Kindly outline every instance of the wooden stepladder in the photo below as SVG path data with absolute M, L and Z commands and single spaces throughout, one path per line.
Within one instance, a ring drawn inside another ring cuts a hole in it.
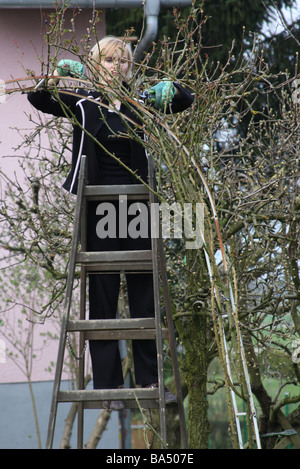
M 126 408 L 135 408 L 139 405 L 143 408 L 159 408 L 160 424 L 160 437 L 163 444 L 167 443 L 166 414 L 164 383 L 163 340 L 168 340 L 171 354 L 181 434 L 183 448 L 188 449 L 184 409 L 172 316 L 163 246 L 161 237 L 152 237 L 152 249 L 148 251 L 87 252 L 85 235 L 86 217 L 86 205 L 88 200 L 117 200 L 122 196 L 126 196 L 128 200 L 147 200 L 150 204 L 155 202 L 156 198 L 153 191 L 143 184 L 112 186 L 86 186 L 86 157 L 82 156 L 81 161 L 75 212 L 73 234 L 66 291 L 65 309 L 62 321 L 48 429 L 46 448 L 52 449 L 58 404 L 62 402 L 76 402 L 78 407 L 78 419 L 77 448 L 83 448 L 84 409 L 90 408 L 102 408 L 104 401 L 123 400 Z M 79 360 L 79 370 L 78 389 L 73 391 L 62 391 L 60 388 L 67 337 L 70 332 L 79 332 L 79 349 L 84 350 L 87 340 L 108 340 L 133 339 L 144 340 L 155 339 L 157 347 L 158 381 L 158 388 L 131 388 L 100 390 L 84 390 L 84 360 Z M 147 271 L 153 273 L 155 312 L 155 318 L 100 320 L 85 320 L 87 275 L 91 273 L 128 272 L 137 273 Z M 75 268 L 80 264 L 80 312 L 78 320 L 71 320 L 70 316 Z M 160 284 L 163 293 L 164 307 L 167 327 L 162 327 L 160 292 Z M 149 158 L 149 187 L 154 189 L 154 175 L 153 162 Z

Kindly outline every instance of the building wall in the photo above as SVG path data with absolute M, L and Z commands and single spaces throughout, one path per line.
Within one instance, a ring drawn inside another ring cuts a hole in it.
M 37 58 L 45 53 L 44 35 L 45 31 L 44 15 L 50 10 L 26 9 L 0 9 L 0 85 L 9 80 L 26 77 L 26 68 L 32 71 L 37 75 L 41 75 L 41 65 Z M 38 447 L 31 399 L 26 377 L 23 372 L 24 366 L 20 360 L 21 367 L 17 366 L 11 359 L 7 351 L 8 341 L 0 333 L 0 397 L 1 407 L 0 430 L 0 449 L 37 449 Z M 34 111 L 27 99 L 26 95 L 18 92 L 0 99 L 0 168 L 11 178 L 16 171 L 19 179 L 23 177 L 18 162 L 18 156 L 23 156 L 14 149 L 23 140 L 18 134 L 18 128 L 25 132 L 30 126 L 28 115 Z M 50 324 L 35 326 L 34 339 L 34 349 L 36 356 L 33 361 L 32 378 L 43 448 L 45 446 L 53 385 L 54 368 L 50 373 L 48 368 L 51 361 L 56 362 L 58 342 L 51 340 L 45 345 L 41 335 Z M 119 448 L 118 421 L 118 416 L 116 412 L 109 423 L 108 428 L 99 444 L 99 448 Z M 90 26 L 91 10 L 82 10 L 75 22 L 78 41 L 86 32 L 86 28 Z M 69 406 L 64 404 L 59 407 L 56 429 L 57 433 L 54 444 L 54 448 L 59 446 L 60 440 Z M 86 417 L 86 430 L 85 441 L 87 440 L 99 411 L 89 411 Z M 102 14 L 102 20 L 97 31 L 99 39 L 105 34 L 105 18 Z M 13 326 L 18 319 L 18 311 L 10 311 L 10 320 Z M 71 442 L 72 448 L 76 447 L 76 429 Z M 16 83 L 6 83 L 6 89 L 16 87 Z M 0 180 L 0 199 L 3 191 L 3 181 Z M 65 58 L 75 58 L 65 51 Z M 0 260 L 3 256 L 3 250 L 0 243 Z M 71 11 L 67 16 L 67 24 L 72 15 Z M 67 381 L 63 381 L 63 387 L 69 386 Z M 30 82 L 19 82 L 29 86 Z
M 0 9 L 0 79 L 5 81 L 18 78 L 26 77 L 25 70 L 30 70 L 37 75 L 41 75 L 41 65 L 37 57 L 47 56 L 44 39 L 45 29 L 45 16 L 50 10 L 26 9 Z M 13 149 L 20 140 L 16 131 L 12 127 L 23 129 L 30 126 L 26 115 L 33 111 L 25 96 L 20 93 L 16 93 L 7 97 L 5 102 L 0 105 L 0 166 L 10 173 L 16 168 L 16 155 Z M 75 20 L 75 29 L 77 33 L 77 41 L 79 42 L 82 36 L 86 34 L 86 28 L 90 26 L 89 21 L 93 15 L 91 9 L 82 10 Z M 105 18 L 102 14 L 102 20 L 98 26 L 97 33 L 100 38 L 105 34 Z M 70 26 L 69 20 L 73 17 L 72 9 L 66 15 L 66 29 Z M 66 51 L 65 58 L 75 58 Z M 8 89 L 17 85 L 12 83 L 6 85 Z M 27 81 L 19 83 L 24 85 L 31 84 Z M 7 160 L 7 155 L 14 157 Z
M 42 71 L 41 64 L 38 58 L 42 56 L 46 58 L 46 49 L 44 40 L 45 30 L 45 20 L 50 10 L 28 9 L 0 9 L 0 80 L 6 81 L 26 77 L 26 70 L 31 70 L 33 74 L 39 76 Z M 35 112 L 24 94 L 18 92 L 1 98 L 0 105 L 0 168 L 11 178 L 16 171 L 19 179 L 23 177 L 18 162 L 18 157 L 22 155 L 14 149 L 23 140 L 19 134 L 18 129 L 25 133 L 32 124 L 29 121 L 28 114 Z M 33 370 L 32 377 L 33 381 L 51 380 L 54 375 L 46 371 L 51 360 L 56 362 L 57 342 L 49 341 L 48 345 L 44 345 L 41 333 L 45 331 L 45 326 L 35 326 L 35 345 L 37 352 L 37 357 L 33 362 Z M 25 382 L 26 378 L 19 368 L 11 360 L 5 351 L 7 344 L 5 338 L 0 334 L 0 383 Z M 82 10 L 75 18 L 76 39 L 78 43 L 90 25 L 89 21 L 92 16 L 92 9 Z M 105 17 L 102 13 L 102 20 L 98 25 L 97 34 L 100 39 L 105 33 Z M 74 15 L 71 9 L 66 15 L 65 27 L 67 28 L 71 25 L 70 20 Z M 16 83 L 6 83 L 6 89 L 16 88 Z M 66 50 L 61 57 L 75 59 Z M 0 199 L 3 192 L 3 180 L 0 179 Z M 30 87 L 34 82 L 27 81 L 19 83 Z M 0 260 L 3 256 L 3 250 L 0 242 Z M 10 311 L 11 317 L 16 312 Z
M 38 449 L 38 441 L 28 384 L 24 383 L 15 383 L 13 384 L 0 384 L 0 398 L 1 406 L 0 429 L 0 449 Z M 53 386 L 51 382 L 33 382 L 33 394 L 34 392 L 42 448 L 45 448 L 46 442 L 52 392 Z M 97 449 L 118 449 L 120 444 L 118 425 L 118 412 L 112 412 L 107 426 L 101 439 L 98 444 Z M 65 420 L 71 405 L 67 403 L 61 403 L 58 408 L 53 445 L 53 449 L 59 448 L 64 429 Z M 84 428 L 84 444 L 86 444 L 90 437 L 98 415 L 99 415 L 100 409 L 90 409 L 85 411 Z M 76 449 L 77 445 L 77 420 L 74 425 L 70 443 L 71 449 Z M 64 381 L 62 384 L 62 389 L 69 389 L 69 383 Z

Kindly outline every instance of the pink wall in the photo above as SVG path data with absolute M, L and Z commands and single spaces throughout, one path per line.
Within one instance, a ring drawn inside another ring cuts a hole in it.
M 45 50 L 44 35 L 45 31 L 43 18 L 41 18 L 41 11 L 36 9 L 0 9 L 0 79 L 5 81 L 14 78 L 26 77 L 25 69 L 30 69 L 37 75 L 41 75 L 41 65 L 37 57 L 41 55 Z M 32 108 L 27 101 L 26 96 L 18 93 L 7 97 L 5 103 L 0 104 L 0 166 L 8 171 L 15 167 L 15 160 L 6 161 L 3 156 L 10 155 L 15 157 L 12 147 L 19 141 L 15 130 L 10 130 L 10 127 L 23 128 L 28 127 L 29 123 L 24 113 L 30 113 Z M 78 40 L 85 34 L 92 14 L 91 10 L 83 10 L 76 19 L 75 24 Z M 101 38 L 105 33 L 105 20 L 98 25 L 98 34 Z M 66 52 L 66 57 L 75 58 Z M 72 12 L 70 12 L 69 18 L 72 18 Z M 15 85 L 7 85 L 8 88 Z M 30 81 L 25 83 L 29 85 Z M 47 9 L 43 13 L 47 13 Z
M 43 38 L 45 32 L 40 10 L 34 9 L 0 9 L 0 79 L 5 81 L 27 76 L 23 69 L 33 70 L 37 75 L 41 75 L 41 65 L 37 58 L 41 54 L 45 46 Z M 28 129 L 30 125 L 27 115 L 34 110 L 27 100 L 26 95 L 20 93 L 16 93 L 7 97 L 5 101 L 0 103 L 0 168 L 10 176 L 16 171 L 18 172 L 18 156 L 13 149 L 22 139 L 18 134 L 17 129 Z M 35 334 L 37 357 L 33 362 L 33 381 L 51 380 L 54 376 L 44 371 L 51 361 L 56 361 L 57 343 L 51 343 L 45 347 L 40 338 L 40 333 L 44 332 L 41 326 L 37 326 Z M 4 337 L 0 335 L 0 383 L 17 382 L 27 381 L 17 366 L 12 363 L 3 349 L 6 345 Z M 91 10 L 83 10 L 77 18 L 75 24 L 78 40 L 86 33 L 86 28 L 90 26 Z M 105 23 L 103 15 L 103 21 L 99 25 L 97 33 L 100 39 L 105 33 Z M 0 180 L 0 198 L 2 194 L 3 184 Z M 65 57 L 73 59 L 66 51 Z M 0 260 L 3 254 L 0 247 Z M 7 85 L 8 89 L 15 85 Z

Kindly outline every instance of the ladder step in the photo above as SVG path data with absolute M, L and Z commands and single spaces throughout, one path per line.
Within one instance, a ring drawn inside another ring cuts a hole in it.
M 88 272 L 99 272 L 103 271 L 107 272 L 122 271 L 152 271 L 152 252 L 149 250 L 134 250 L 132 251 L 119 251 L 87 252 L 78 252 L 76 256 L 76 262 L 86 266 Z
M 111 200 L 118 200 L 120 196 L 125 195 L 128 200 L 149 200 L 149 189 L 145 185 L 141 184 L 134 184 L 130 185 L 96 186 L 84 186 L 83 192 L 83 196 L 89 200 L 98 200 L 105 199 L 106 201 Z
M 156 335 L 155 320 L 154 318 L 141 318 L 139 319 L 123 319 L 101 320 L 69 320 L 67 323 L 67 332 L 73 332 L 84 331 L 84 336 L 85 340 L 112 340 L 131 339 L 146 340 L 155 339 Z M 168 330 L 164 327 L 162 330 L 162 339 L 168 339 Z
M 83 402 L 85 408 L 104 408 L 104 401 L 113 400 L 123 400 L 126 408 L 138 408 L 137 400 L 142 407 L 149 408 L 158 407 L 159 392 L 158 389 L 150 389 L 137 388 L 133 389 L 109 389 L 93 390 L 59 391 L 58 396 L 58 402 Z

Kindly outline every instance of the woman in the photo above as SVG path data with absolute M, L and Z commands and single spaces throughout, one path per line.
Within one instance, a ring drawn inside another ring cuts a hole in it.
M 101 92 L 101 86 L 100 91 L 96 90 L 89 91 L 80 89 L 73 96 L 59 92 L 59 99 L 54 99 L 49 91 L 41 90 L 29 93 L 28 98 L 32 105 L 40 111 L 62 117 L 75 116 L 79 125 L 74 124 L 73 135 L 72 166 L 69 174 L 62 187 L 69 191 L 76 194 L 80 159 L 81 155 L 87 155 L 87 176 L 89 185 L 130 184 L 138 183 L 137 178 L 107 152 L 113 154 L 142 179 L 147 181 L 148 165 L 144 148 L 137 140 L 126 136 L 126 129 L 118 111 L 132 120 L 137 121 L 136 114 L 121 102 L 116 95 Z M 95 45 L 91 52 L 91 69 L 98 77 L 98 81 L 108 89 L 117 89 L 121 86 L 128 87 L 127 83 L 131 76 L 132 64 L 132 55 L 130 45 L 115 37 L 106 37 Z M 94 389 L 113 389 L 123 385 L 122 368 L 117 341 L 90 341 L 90 350 L 92 362 Z M 95 274 L 89 276 L 89 319 L 111 319 L 116 317 L 120 283 L 120 274 Z M 87 227 L 87 246 L 89 251 L 146 250 L 151 249 L 151 237 L 149 231 L 146 237 L 111 237 L 99 236 L 99 232 L 96 228 L 100 219 L 98 207 L 100 202 L 90 202 L 88 206 Z M 126 275 L 129 306 L 131 317 L 154 317 L 153 281 L 152 274 Z M 132 342 L 136 384 L 145 387 L 158 386 L 156 347 L 154 340 L 135 341 Z M 179 112 L 190 106 L 193 101 L 192 95 L 178 84 L 170 82 L 163 82 L 150 90 L 156 108 L 165 108 L 166 112 Z M 111 401 L 106 404 L 110 409 L 119 410 L 125 406 L 122 401 Z M 166 404 L 176 398 L 166 390 Z M 111 107 L 110 111 L 102 103 Z M 59 76 L 56 70 L 53 75 Z

